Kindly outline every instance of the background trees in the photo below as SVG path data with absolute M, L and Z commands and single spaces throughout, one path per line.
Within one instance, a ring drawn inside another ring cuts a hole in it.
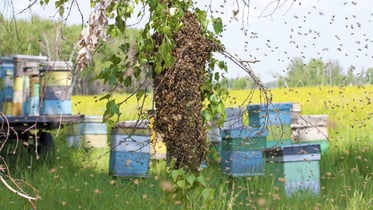
M 0 23 L 2 27 L 0 29 L 0 55 L 4 56 L 7 55 L 19 54 L 40 55 L 38 54 L 47 55 L 52 60 L 70 60 L 71 54 L 73 51 L 76 41 L 79 36 L 82 27 L 76 25 L 65 27 L 62 22 L 57 22 L 53 23 L 48 20 L 42 19 L 37 16 L 32 16 L 31 20 L 7 20 L 0 16 Z
M 372 67 L 366 70 L 362 69 L 359 73 L 353 66 L 348 67 L 347 73 L 343 73 L 343 68 L 339 65 L 338 61 L 330 61 L 325 63 L 322 59 L 313 59 L 306 63 L 300 58 L 294 58 L 288 66 L 288 71 L 286 75 L 279 78 L 277 82 L 277 87 L 296 87 L 319 86 L 330 86 L 353 85 L 359 85 L 372 84 Z

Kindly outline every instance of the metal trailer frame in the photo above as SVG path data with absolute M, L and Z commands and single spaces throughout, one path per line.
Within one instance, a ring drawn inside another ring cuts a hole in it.
M 7 141 L 11 141 L 15 139 L 19 140 L 26 143 L 30 140 L 32 140 L 38 144 L 38 152 L 44 151 L 47 152 L 54 149 L 54 143 L 52 135 L 46 130 L 51 130 L 60 128 L 64 128 L 65 125 L 76 122 L 84 122 L 84 115 L 51 115 L 29 116 L 7 116 L 2 114 L 0 121 L 1 125 L 0 130 L 3 136 L 0 136 L 0 146 Z

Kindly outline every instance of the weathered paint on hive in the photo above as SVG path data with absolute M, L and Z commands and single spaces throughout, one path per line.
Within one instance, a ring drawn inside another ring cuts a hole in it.
M 116 126 L 118 127 L 113 128 L 110 139 L 110 152 L 109 173 L 114 176 L 146 176 L 148 172 L 149 163 L 150 159 L 150 136 L 150 129 L 147 124 L 135 124 L 127 122 L 127 124 L 123 124 Z M 137 129 L 142 129 L 149 130 L 147 133 L 143 131 L 133 135 L 134 132 L 128 133 L 128 131 L 132 131 L 131 126 L 136 126 Z
M 284 188 L 285 191 L 288 196 L 296 192 L 301 192 L 305 191 L 320 194 L 320 170 L 319 166 L 320 154 L 320 145 L 316 144 L 302 144 L 298 145 L 290 145 L 272 148 L 264 150 L 266 158 L 266 164 L 265 168 L 267 176 L 273 176 L 277 182 L 277 184 Z
M 249 118 L 249 125 L 255 127 L 268 126 L 288 124 L 291 124 L 291 119 L 292 103 L 274 103 L 272 104 L 251 104 L 247 106 Z

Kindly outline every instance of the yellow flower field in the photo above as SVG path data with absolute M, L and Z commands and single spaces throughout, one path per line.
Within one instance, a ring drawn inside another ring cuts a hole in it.
M 286 102 L 299 103 L 301 107 L 301 114 L 327 114 L 329 117 L 329 139 L 332 146 L 336 146 L 340 143 L 348 143 L 360 142 L 372 144 L 373 140 L 373 106 L 372 102 L 373 98 L 373 86 L 362 86 L 360 87 L 351 86 L 347 87 L 316 87 L 271 89 L 270 92 L 272 96 L 272 102 Z M 104 114 L 106 101 L 100 101 L 98 96 L 73 96 L 73 114 L 96 115 L 100 115 Z M 258 91 L 244 90 L 234 91 L 230 91 L 230 95 L 226 102 L 226 107 L 246 106 L 250 103 L 264 103 Z M 132 97 L 123 104 L 120 110 L 122 114 L 120 120 L 136 119 L 139 107 L 141 107 L 142 102 L 137 102 L 136 98 Z M 144 109 L 151 109 L 152 105 L 152 98 L 149 94 L 144 103 Z M 117 103 L 126 99 L 129 95 L 113 95 Z

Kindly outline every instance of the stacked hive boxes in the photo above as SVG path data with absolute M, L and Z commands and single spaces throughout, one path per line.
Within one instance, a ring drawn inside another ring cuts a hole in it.
M 14 65 L 13 82 L 13 96 L 12 115 L 17 116 L 24 115 L 28 115 L 26 106 L 28 102 L 30 94 L 30 78 L 29 76 L 33 77 L 33 75 L 39 73 L 38 67 L 41 62 L 45 62 L 48 57 L 44 56 L 18 55 L 14 55 L 13 58 Z M 35 108 L 34 110 L 30 110 L 30 115 L 34 114 L 39 115 L 34 111 L 38 110 L 38 104 L 32 104 Z M 38 95 L 37 94 L 33 94 L 33 97 Z M 32 83 L 35 84 L 37 83 Z
M 223 129 L 221 133 L 222 139 L 222 157 L 221 164 L 223 173 L 228 174 L 234 177 L 241 176 L 248 176 L 263 175 L 264 171 L 264 161 L 262 151 L 266 144 L 266 137 L 267 133 L 266 129 L 262 128 L 255 128 L 244 126 L 230 129 Z
M 68 114 L 72 114 L 71 90 L 70 88 L 72 80 L 71 76 L 72 64 L 71 62 L 63 61 L 55 61 L 51 62 L 46 62 L 42 64 L 41 75 L 42 101 L 41 114 L 49 115 Z
M 264 160 L 262 152 L 266 145 L 267 130 L 263 127 L 252 127 L 244 125 L 243 121 L 243 117 L 245 113 L 245 109 L 241 107 L 235 108 L 226 108 L 226 119 L 222 129 L 219 131 L 221 142 L 221 165 L 223 173 L 227 174 L 234 177 L 241 176 L 249 176 L 262 175 L 264 172 Z
M 58 115 L 62 114 L 67 115 L 72 115 L 71 90 L 71 72 L 73 67 L 71 62 L 63 61 L 47 61 L 47 56 L 17 55 L 10 57 L 2 57 L 0 60 L 0 108 L 7 116 L 27 116 L 50 115 Z
M 86 148 L 103 148 L 107 147 L 107 124 L 103 122 L 102 116 L 84 116 L 84 122 L 81 123 L 81 140 L 82 145 Z
M 234 108 L 226 108 L 225 110 L 226 114 L 226 118 L 223 124 L 222 130 L 227 130 L 235 128 L 239 128 L 243 126 L 243 116 L 246 110 L 242 107 L 236 107 Z M 213 121 L 209 123 L 209 127 L 210 127 L 207 134 L 209 140 L 212 148 L 217 152 L 218 156 L 218 158 L 221 158 L 222 148 L 222 139 L 221 130 L 217 124 L 216 125 L 216 121 Z
M 266 172 L 268 176 L 272 176 L 276 179 L 276 184 L 280 186 L 285 192 L 289 196 L 296 192 L 300 193 L 307 192 L 319 194 L 320 190 L 320 169 L 319 165 L 320 157 L 320 144 L 295 144 L 293 145 L 289 145 L 269 148 L 265 150 L 266 162 Z
M 277 184 L 284 188 L 287 195 L 291 195 L 293 192 L 306 191 L 318 194 L 320 190 L 320 177 L 319 173 L 320 149 L 320 144 L 295 144 L 292 139 L 294 137 L 292 134 L 293 123 L 299 121 L 299 114 L 300 110 L 298 105 L 293 110 L 293 104 L 289 103 L 277 103 L 279 104 L 259 105 L 248 105 L 249 115 L 249 125 L 256 126 L 264 126 L 268 128 L 269 132 L 269 137 L 267 143 L 267 147 L 264 151 L 266 158 L 266 167 L 265 165 L 266 174 L 273 176 L 277 180 Z
M 145 176 L 148 174 L 148 170 L 150 159 L 150 138 L 151 132 L 147 121 L 124 121 L 126 122 L 118 123 L 112 130 L 110 140 L 110 151 L 109 174 L 116 176 L 122 176 L 126 177 L 135 176 Z
M 293 108 L 293 103 L 277 103 L 275 104 L 252 104 L 248 105 L 249 125 L 253 127 L 265 127 L 268 129 L 267 144 L 268 147 L 275 146 L 279 146 L 288 143 L 291 139 L 291 119 L 292 121 L 291 115 Z
M 24 99 L 23 106 L 23 115 L 36 116 L 40 115 L 40 90 L 39 71 L 38 66 L 39 68 L 39 63 L 37 62 L 27 62 L 24 67 L 24 86 L 23 91 L 24 89 L 23 95 Z

